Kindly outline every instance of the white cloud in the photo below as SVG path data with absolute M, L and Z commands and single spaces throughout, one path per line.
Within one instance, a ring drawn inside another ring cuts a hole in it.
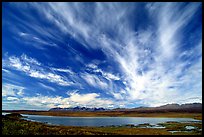
M 10 71 L 6 69 L 2 68 L 2 72 L 3 71 L 7 73 L 10 73 Z
M 15 97 L 7 97 L 7 100 L 12 101 L 18 101 L 19 99 Z
M 73 75 L 74 74 L 75 74 L 71 69 L 67 69 L 59 68 L 52 68 L 52 70 L 61 72 L 65 72 Z
M 24 93 L 21 89 L 18 93 L 17 91 L 17 95 L 22 96 L 24 95 Z
M 146 44 L 150 44 L 150 40 L 153 34 L 153 32 L 149 29 L 145 30 L 140 30 L 138 33 L 138 40 L 141 44 L 145 45 Z
M 53 87 L 45 85 L 46 84 L 40 83 L 38 84 L 44 88 L 48 89 L 49 90 L 56 91 Z
M 22 36 L 20 37 L 25 36 L 29 34 L 23 32 L 19 32 L 19 35 Z
M 99 97 L 100 95 L 96 93 L 91 93 L 81 94 L 74 92 L 73 92 L 69 94 L 69 97 L 63 97 L 59 96 L 53 97 L 38 95 L 34 97 L 27 97 L 21 98 L 28 104 L 29 104 L 40 107 L 44 107 L 48 109 L 50 108 L 59 107 L 67 108 L 68 107 L 74 107 L 80 105 L 78 106 L 93 107 L 107 107 L 114 104 L 112 100 L 104 98 L 103 99 Z
M 36 65 L 40 65 L 42 64 L 35 59 L 30 57 L 29 58 L 26 54 L 22 54 L 21 57 L 21 59 L 25 62 Z
M 53 83 L 55 83 L 62 86 L 68 86 L 72 84 L 74 84 L 73 83 L 69 81 L 64 77 L 60 75 L 56 74 L 44 69 L 45 67 L 40 63 L 36 60 L 30 57 L 28 57 L 24 54 L 19 58 L 14 56 L 10 56 L 7 63 L 9 68 L 10 67 L 16 69 L 23 72 L 32 77 L 41 79 L 45 79 Z
M 108 86 L 108 84 L 103 80 L 96 75 L 93 74 L 83 73 L 82 72 L 81 76 L 88 84 L 95 87 L 100 88 L 106 89 Z
M 97 65 L 96 65 L 92 63 L 90 64 L 88 64 L 87 67 L 94 69 L 98 68 Z
M 181 30 L 190 20 L 197 10 L 200 5 L 199 3 L 191 4 L 190 4 L 183 9 L 182 8 L 183 11 L 180 10 L 181 6 L 179 3 L 178 5 L 175 3 L 167 3 L 166 5 L 154 3 L 161 9 L 157 11 L 158 21 L 159 21 L 158 35 L 159 38 L 158 51 L 161 51 L 159 59 L 165 60 L 174 59 L 174 55 L 175 57 L 178 53 L 179 44 L 180 40 Z M 171 10 L 174 9 L 173 11 Z
M 61 100 L 62 102 L 62 97 L 54 97 L 44 96 L 38 95 L 40 96 L 30 97 L 25 97 L 21 99 L 23 100 L 28 104 L 30 104 L 36 106 L 42 107 L 44 106 L 46 108 L 53 107 L 57 107 L 54 105 L 60 104 Z M 67 106 L 69 106 L 68 103 Z
M 16 95 L 21 96 L 24 94 L 24 91 L 22 90 L 26 89 L 24 87 L 11 84 L 6 84 L 8 83 L 4 84 L 3 82 L 2 87 L 2 95 L 3 97 L 10 96 L 18 96 Z
M 119 93 L 112 93 L 115 99 L 119 100 L 125 98 Z
M 35 35 L 22 32 L 19 32 L 19 37 L 20 35 L 21 39 L 23 39 L 25 43 L 29 43 L 27 44 L 32 45 L 35 47 L 39 49 L 44 49 L 44 47 L 42 46 L 47 45 L 53 47 L 58 47 L 55 43 L 51 43 L 45 40 L 43 40 L 43 39 L 36 36 Z M 37 45 L 38 44 L 40 45 Z
M 91 102 L 91 101 L 95 100 L 95 98 L 99 96 L 98 94 L 94 93 L 82 94 L 74 93 L 70 93 L 70 99 L 69 97 L 70 101 L 76 102 L 82 104 L 90 104 Z
M 108 80 L 120 80 L 120 77 L 117 76 L 111 73 L 103 71 L 100 69 L 96 69 L 92 71 L 95 72 L 99 72 L 103 75 L 102 76 Z
M 106 79 L 116 80 L 120 80 L 121 79 L 117 76 L 110 73 L 104 72 L 106 73 L 102 73 Z
M 94 72 L 101 73 L 103 77 L 107 79 L 108 80 L 120 80 L 120 77 L 117 76 L 111 73 L 107 72 L 104 71 L 98 68 L 97 65 L 96 65 L 92 63 L 90 64 L 88 64 L 87 67 L 93 69 L 92 71 Z

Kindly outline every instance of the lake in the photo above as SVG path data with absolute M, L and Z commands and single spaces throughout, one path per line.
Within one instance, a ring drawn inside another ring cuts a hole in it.
M 135 125 L 141 124 L 148 123 L 152 125 L 157 125 L 158 123 L 162 123 L 171 121 L 178 122 L 201 122 L 201 120 L 197 120 L 190 118 L 165 118 L 147 117 L 70 117 L 52 116 L 33 115 L 21 114 L 24 116 L 26 116 L 27 117 L 22 119 L 40 122 L 55 125 L 74 126 L 93 126 L 97 127 L 102 126 L 110 126 L 112 125 L 117 126 L 130 124 Z

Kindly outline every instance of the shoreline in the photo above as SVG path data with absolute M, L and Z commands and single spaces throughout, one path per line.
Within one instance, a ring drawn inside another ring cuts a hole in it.
M 152 113 L 148 113 L 130 112 L 115 112 L 111 111 L 101 112 L 60 112 L 40 111 L 2 111 L 2 113 L 14 113 L 36 115 L 53 116 L 71 117 L 153 117 L 170 118 L 194 118 L 192 119 L 202 120 L 202 113 L 196 113 L 178 112 L 173 112 L 155 113 L 157 112 Z

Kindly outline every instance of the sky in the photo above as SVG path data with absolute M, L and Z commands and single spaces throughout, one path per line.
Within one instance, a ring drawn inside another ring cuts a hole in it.
M 53 3 L 36 3 L 26 2 L 28 3 L 2 2 L 2 109 L 8 109 L 46 110 L 56 107 L 60 107 L 65 108 L 79 106 L 83 107 L 124 108 L 133 108 L 143 106 L 152 107 L 174 103 L 182 104 L 187 103 L 202 103 L 202 3 L 194 2 L 167 3 L 167 2 L 158 3 L 154 2 L 110 3 L 70 3 Z

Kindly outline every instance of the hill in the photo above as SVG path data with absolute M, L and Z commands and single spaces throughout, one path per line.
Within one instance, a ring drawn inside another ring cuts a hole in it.
M 92 108 L 82 107 L 76 106 L 78 107 L 64 108 L 59 108 L 61 107 L 53 108 L 52 108 L 48 111 L 69 111 L 73 112 L 82 111 L 88 112 L 105 111 L 131 111 L 143 113 L 163 112 L 188 112 L 201 113 L 202 111 L 202 104 L 200 103 L 191 103 L 187 104 L 180 104 L 182 105 L 176 104 L 169 104 L 157 107 L 146 107 L 130 108 L 118 108 L 114 109 L 96 108 Z

